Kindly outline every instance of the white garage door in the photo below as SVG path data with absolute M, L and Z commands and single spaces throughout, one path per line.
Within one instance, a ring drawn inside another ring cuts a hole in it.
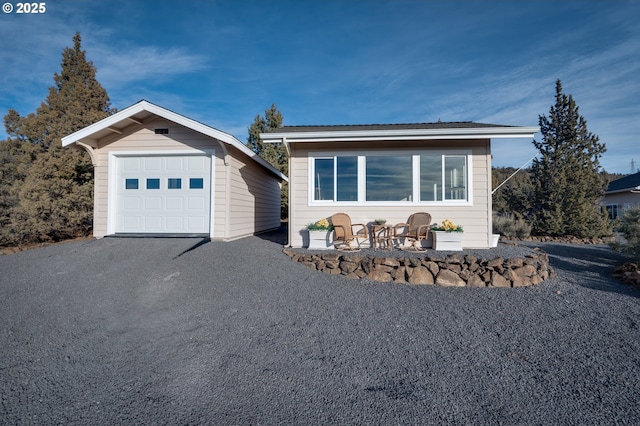
M 209 234 L 210 229 L 211 193 L 211 158 L 207 156 L 177 155 L 173 156 L 129 156 L 117 158 L 117 180 L 115 233 L 188 233 Z

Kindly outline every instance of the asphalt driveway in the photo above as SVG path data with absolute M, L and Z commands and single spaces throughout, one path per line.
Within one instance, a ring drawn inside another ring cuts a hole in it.
M 544 245 L 558 276 L 532 288 L 502 289 L 450 288 L 389 284 L 350 280 L 309 270 L 282 254 L 279 233 L 227 243 L 203 243 L 197 239 L 130 239 L 108 238 L 67 243 L 0 257 L 0 424 L 520 424 L 637 424 L 640 412 L 640 290 L 624 286 L 608 277 L 610 267 L 622 258 L 603 246 Z

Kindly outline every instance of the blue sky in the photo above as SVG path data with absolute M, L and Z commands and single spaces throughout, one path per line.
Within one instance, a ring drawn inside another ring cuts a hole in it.
M 13 13 L 0 13 L 0 115 L 12 108 L 24 115 L 34 111 L 46 97 L 54 72 L 59 72 L 62 49 L 71 45 L 74 32 L 80 31 L 87 56 L 98 69 L 98 79 L 106 89 L 115 108 L 123 109 L 142 98 L 231 134 L 244 142 L 254 117 L 275 102 L 288 125 L 399 123 L 446 121 L 470 121 L 537 127 L 540 114 L 547 114 L 554 101 L 556 79 L 561 78 L 565 93 L 572 94 L 590 128 L 609 148 L 600 162 L 608 172 L 629 173 L 632 158 L 640 165 L 640 1 L 442 1 L 392 0 L 244 1 L 149 0 L 107 1 L 65 0 L 47 1 L 45 14 L 20 15 L 14 12 L 18 2 L 11 0 Z M 537 152 L 529 140 L 495 140 L 493 145 L 494 165 L 519 167 Z M 7 136 L 1 128 L 0 138 Z

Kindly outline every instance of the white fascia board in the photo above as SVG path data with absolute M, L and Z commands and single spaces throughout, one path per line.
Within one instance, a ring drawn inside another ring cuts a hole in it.
M 96 133 L 114 125 L 144 110 L 145 110 L 145 104 L 149 104 L 145 101 L 141 101 L 117 113 L 66 136 L 61 139 L 63 147 L 73 144 L 83 139 L 92 137 Z
M 62 138 L 62 146 L 67 146 L 91 137 L 96 133 L 123 121 L 143 111 L 146 111 L 191 129 L 200 133 L 211 137 L 233 146 L 270 171 L 284 181 L 288 181 L 288 178 L 265 160 L 260 157 L 243 144 L 236 138 L 229 134 L 213 128 L 196 121 L 153 104 L 146 101 L 141 101 L 121 111 L 82 129 L 72 134 Z
M 640 192 L 640 186 L 636 186 L 636 187 L 625 188 L 611 191 L 607 191 L 606 190 L 605 195 L 610 195 L 614 194 L 630 192 L 632 193 L 636 193 Z
M 359 141 L 420 140 L 447 139 L 477 139 L 516 138 L 532 138 L 540 129 L 536 127 L 488 127 L 486 128 L 461 128 L 439 129 L 419 129 L 385 130 L 339 131 L 334 131 L 271 133 L 261 133 L 260 138 L 267 143 L 274 143 L 286 141 L 287 143 L 314 142 Z

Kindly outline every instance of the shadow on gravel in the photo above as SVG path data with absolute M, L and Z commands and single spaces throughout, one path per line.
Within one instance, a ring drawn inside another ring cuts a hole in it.
M 287 229 L 288 231 L 288 226 L 286 222 L 281 222 L 281 226 L 278 229 L 262 233 L 256 235 L 258 238 L 278 244 L 284 246 L 287 242 L 288 236 Z
M 190 252 L 212 241 L 211 240 L 211 239 L 207 237 L 202 239 L 176 256 L 172 259 L 174 260 L 185 254 Z
M 570 276 L 580 275 L 581 279 L 575 283 L 589 289 L 618 293 L 634 297 L 640 297 L 640 293 L 637 289 L 627 286 L 616 280 L 611 276 L 614 266 L 633 259 L 627 255 L 614 251 L 606 245 L 578 245 L 550 243 L 536 245 L 548 254 L 551 266 L 559 273 L 563 273 Z

